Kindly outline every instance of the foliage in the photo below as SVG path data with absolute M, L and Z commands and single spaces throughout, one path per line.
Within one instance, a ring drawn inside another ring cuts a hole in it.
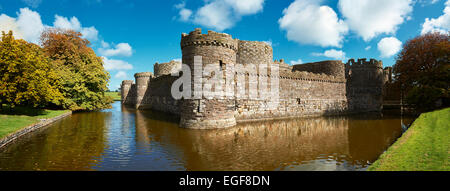
M 11 31 L 8 33 L 2 32 L 2 38 L 0 44 L 0 103 L 7 103 L 13 107 L 17 105 L 23 105 L 37 107 L 41 107 L 47 105 L 48 103 L 59 104 L 62 99 L 62 95 L 59 90 L 60 82 L 50 60 L 43 52 L 39 46 L 22 40 L 15 40 Z
M 45 53 L 55 62 L 55 66 L 62 81 L 62 85 L 60 89 L 65 99 L 62 104 L 64 108 L 75 110 L 96 110 L 110 107 L 110 103 L 112 103 L 112 99 L 104 94 L 107 89 L 107 85 L 110 75 L 104 68 L 102 59 L 96 55 L 92 48 L 88 47 L 89 41 L 85 39 L 81 38 L 81 33 L 70 30 L 56 29 L 48 29 L 41 35 L 41 43 Z
M 450 66 L 449 58 L 450 52 L 450 38 L 449 34 L 433 33 L 429 33 L 410 40 L 404 45 L 402 52 L 398 55 L 396 63 L 393 69 L 394 74 L 398 83 L 402 84 L 402 89 L 407 95 L 407 102 L 415 106 L 419 109 L 430 110 L 436 107 L 436 103 L 439 99 L 448 100 L 449 96 Z
M 450 132 L 450 108 L 441 110 L 422 114 L 419 118 L 415 120 L 412 126 L 384 153 L 380 157 L 380 158 L 371 165 L 368 170 L 371 171 L 427 171 L 431 170 L 450 171 L 450 162 L 449 158 L 450 144 L 449 136 Z

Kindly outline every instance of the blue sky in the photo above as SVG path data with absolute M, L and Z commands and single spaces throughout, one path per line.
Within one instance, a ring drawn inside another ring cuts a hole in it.
M 450 0 L 299 0 L 151 0 L 31 0 L 0 0 L 0 30 L 13 30 L 18 38 L 37 43 L 40 31 L 47 27 L 68 28 L 79 31 L 90 40 L 97 54 L 104 57 L 105 66 L 111 75 L 110 89 L 117 89 L 123 79 L 132 79 L 135 72 L 153 71 L 153 63 L 181 59 L 180 40 L 182 32 L 187 33 L 199 27 L 204 31 L 213 30 L 230 34 L 236 39 L 265 41 L 273 45 L 275 59 L 282 59 L 291 64 L 313 62 L 322 60 L 339 59 L 345 62 L 350 58 L 374 58 L 382 60 L 386 67 L 394 64 L 395 56 L 407 40 L 423 33 L 433 31 L 448 32 L 450 28 Z

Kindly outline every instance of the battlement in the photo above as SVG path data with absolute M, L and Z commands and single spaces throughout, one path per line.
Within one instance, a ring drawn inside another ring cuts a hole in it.
M 279 70 L 282 71 L 291 71 L 293 70 L 293 66 L 290 65 L 284 62 L 284 59 L 280 59 L 279 61 L 277 60 L 275 60 L 272 64 L 278 65 L 279 66 Z
M 239 40 L 238 43 L 238 48 L 237 57 L 236 59 L 238 64 L 254 64 L 258 65 L 263 64 L 268 65 L 272 63 L 273 61 L 273 50 L 271 46 L 264 42 L 256 41 L 247 41 Z
M 139 73 L 137 73 L 133 76 L 136 78 L 147 77 L 153 77 L 153 73 L 149 72 L 143 72 Z
M 123 80 L 122 83 L 122 85 L 130 85 L 134 83 L 134 81 L 132 80 Z
M 158 77 L 164 75 L 168 75 L 172 73 L 173 72 L 177 72 L 181 70 L 181 66 L 182 66 L 181 62 L 172 60 L 173 61 L 171 61 L 167 63 L 163 63 L 159 64 L 160 63 L 155 63 L 154 67 L 154 71 L 155 77 Z
M 337 78 L 343 78 L 345 75 L 345 65 L 339 60 L 329 60 L 325 61 L 315 62 L 311 63 L 299 64 L 293 66 L 293 71 L 302 71 L 309 72 L 317 74 L 324 74 L 336 77 Z
M 233 39 L 231 35 L 224 33 L 220 33 L 212 31 L 208 31 L 208 33 L 206 34 L 202 34 L 202 32 L 200 28 L 196 28 L 196 29 L 188 34 L 184 33 L 182 34 L 181 43 L 181 49 L 184 49 L 185 47 L 192 46 L 220 46 L 224 47 L 229 48 L 236 51 L 238 47 L 237 42 L 238 40 Z
M 347 63 L 347 65 L 351 65 L 353 68 L 360 67 L 370 68 L 371 67 L 381 68 L 382 70 L 383 65 L 382 61 L 374 59 L 370 59 L 370 61 L 365 61 L 368 59 L 364 58 L 360 58 L 362 59 L 358 59 L 356 63 L 354 59 L 349 59 Z

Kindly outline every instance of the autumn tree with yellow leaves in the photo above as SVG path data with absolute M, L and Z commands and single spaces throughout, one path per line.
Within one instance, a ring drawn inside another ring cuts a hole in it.
M 110 105 L 113 101 L 111 97 L 105 95 L 105 93 L 110 76 L 103 66 L 103 61 L 100 57 L 96 55 L 92 48 L 89 47 L 90 42 L 82 37 L 81 33 L 70 30 L 57 29 L 51 28 L 43 32 L 41 39 L 41 45 L 45 53 L 54 63 L 55 68 L 61 80 L 61 85 L 59 90 L 62 92 L 64 99 L 61 105 L 65 108 L 73 110 L 86 110 L 91 111 L 110 107 Z
M 2 37 L 0 43 L 0 105 L 7 104 L 13 107 L 19 105 L 37 107 L 43 107 L 49 104 L 60 105 L 63 100 L 63 94 L 59 91 L 60 83 L 59 77 L 49 57 L 45 55 L 41 47 L 35 44 L 26 42 L 26 41 L 14 38 L 12 31 L 8 33 L 2 32 Z

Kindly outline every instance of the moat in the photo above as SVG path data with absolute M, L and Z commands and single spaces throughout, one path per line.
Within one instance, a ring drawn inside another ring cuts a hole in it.
M 115 102 L 112 109 L 86 113 L 76 113 L 45 128 L 27 135 L 0 150 L 0 170 L 270 170 L 365 170 L 387 148 L 402 134 L 402 123 L 407 125 L 414 121 L 412 117 L 402 117 L 398 115 L 385 113 L 375 113 L 344 116 L 336 116 L 244 123 L 228 129 L 208 130 L 196 130 L 179 128 L 177 118 L 170 115 L 144 110 L 129 109 L 121 106 L 120 102 Z

